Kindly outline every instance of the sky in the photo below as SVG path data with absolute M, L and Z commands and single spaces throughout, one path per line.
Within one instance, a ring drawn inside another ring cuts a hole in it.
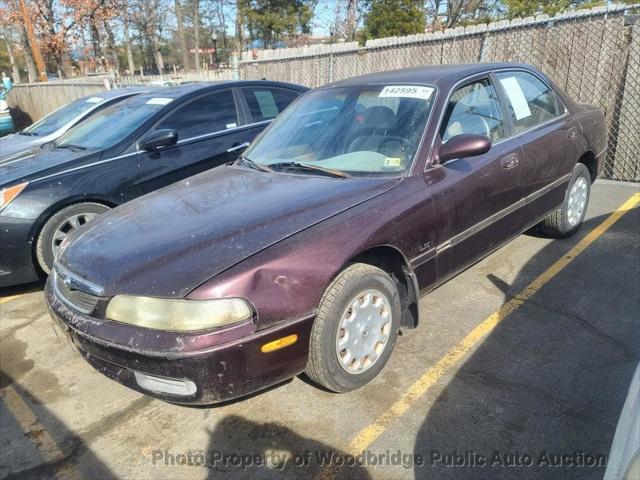
M 313 20 L 312 31 L 313 35 L 329 35 L 331 26 L 334 21 L 335 10 L 336 4 L 336 0 L 319 0 L 314 12 L 315 14 Z

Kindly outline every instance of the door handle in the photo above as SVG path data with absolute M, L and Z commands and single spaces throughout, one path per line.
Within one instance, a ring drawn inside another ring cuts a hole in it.
M 516 167 L 519 163 L 518 155 L 516 154 L 511 154 L 501 159 L 501 166 L 506 169 L 510 169 Z
M 574 139 L 576 137 L 577 133 L 577 129 L 575 127 L 571 127 L 573 128 L 568 129 L 567 133 L 567 137 L 570 139 Z
M 245 143 L 237 144 L 228 149 L 227 152 L 228 153 L 236 152 L 237 151 L 246 149 L 250 144 L 250 142 L 243 142 Z

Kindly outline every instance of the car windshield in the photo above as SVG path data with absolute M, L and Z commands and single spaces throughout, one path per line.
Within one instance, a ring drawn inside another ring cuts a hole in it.
M 94 108 L 100 103 L 104 102 L 104 98 L 97 97 L 87 97 L 76 100 L 63 107 L 58 109 L 22 131 L 23 134 L 43 136 L 50 134 L 63 127 L 80 115 L 85 113 Z
M 417 151 L 426 123 L 433 99 L 435 88 L 430 86 L 381 85 L 323 89 L 305 94 L 284 111 L 245 154 L 244 158 L 255 164 L 277 170 L 315 172 L 321 168 L 357 176 L 400 175 L 408 169 Z M 292 166 L 300 168 L 291 170 Z
M 56 147 L 63 147 L 78 148 L 90 150 L 101 150 L 109 147 L 130 134 L 144 122 L 156 113 L 173 99 L 166 98 L 133 97 L 111 106 L 89 118 L 62 135 L 56 143 Z

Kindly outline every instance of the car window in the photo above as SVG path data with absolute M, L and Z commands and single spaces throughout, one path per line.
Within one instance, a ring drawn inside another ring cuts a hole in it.
M 562 115 L 564 108 L 554 91 L 541 80 L 530 74 L 523 72 L 498 73 L 497 77 L 506 95 L 508 110 L 513 122 L 514 133 L 519 133 L 540 124 Z
M 282 113 L 257 141 L 245 153 L 245 157 L 256 163 L 278 169 L 292 162 L 347 172 L 356 176 L 386 176 L 402 174 L 409 168 L 418 149 L 434 96 L 435 87 L 423 85 L 364 85 L 360 86 L 321 89 L 307 93 Z
M 94 96 L 92 97 L 85 97 L 74 101 L 56 110 L 39 121 L 24 130 L 27 134 L 44 136 L 54 132 L 63 127 L 80 115 L 81 115 L 96 107 L 96 105 L 105 101 L 101 96 Z
M 92 150 L 98 150 L 110 147 L 125 138 L 163 108 L 165 103 L 155 101 L 145 96 L 139 97 L 135 96 L 114 104 L 95 114 L 72 128 L 59 138 L 55 145 L 62 147 L 66 146 Z M 159 99 L 171 101 L 173 99 Z
M 244 95 L 252 117 L 253 121 L 256 122 L 267 120 L 274 118 L 299 96 L 299 92 L 277 88 L 255 87 L 244 87 L 241 90 Z
M 224 90 L 199 97 L 180 107 L 168 116 L 157 125 L 156 129 L 172 129 L 177 131 L 179 140 L 187 139 L 236 127 L 238 120 L 234 98 L 231 90 Z
M 440 132 L 444 144 L 452 137 L 462 134 L 475 134 L 487 136 L 494 142 L 506 137 L 506 129 L 501 107 L 495 90 L 489 79 L 483 79 L 464 86 L 455 91 L 450 98 Z

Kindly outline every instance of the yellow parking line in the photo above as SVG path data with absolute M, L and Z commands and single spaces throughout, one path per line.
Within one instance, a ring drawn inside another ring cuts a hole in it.
M 0 297 L 0 305 L 11 301 L 19 298 L 23 296 L 23 295 L 18 294 L 20 295 L 13 295 L 5 297 Z
M 371 445 L 385 430 L 389 426 L 407 411 L 414 402 L 421 397 L 445 375 L 449 369 L 460 361 L 468 353 L 485 339 L 500 322 L 517 309 L 564 268 L 603 234 L 625 214 L 640 203 L 640 193 L 635 193 L 606 219 L 588 234 L 564 256 L 558 260 L 514 297 L 472 330 L 463 340 L 453 347 L 416 381 L 406 391 L 403 395 L 372 423 L 361 430 L 352 440 L 347 448 L 347 452 L 356 455 L 360 453 Z M 320 474 L 320 478 L 330 478 L 335 470 L 329 468 Z

